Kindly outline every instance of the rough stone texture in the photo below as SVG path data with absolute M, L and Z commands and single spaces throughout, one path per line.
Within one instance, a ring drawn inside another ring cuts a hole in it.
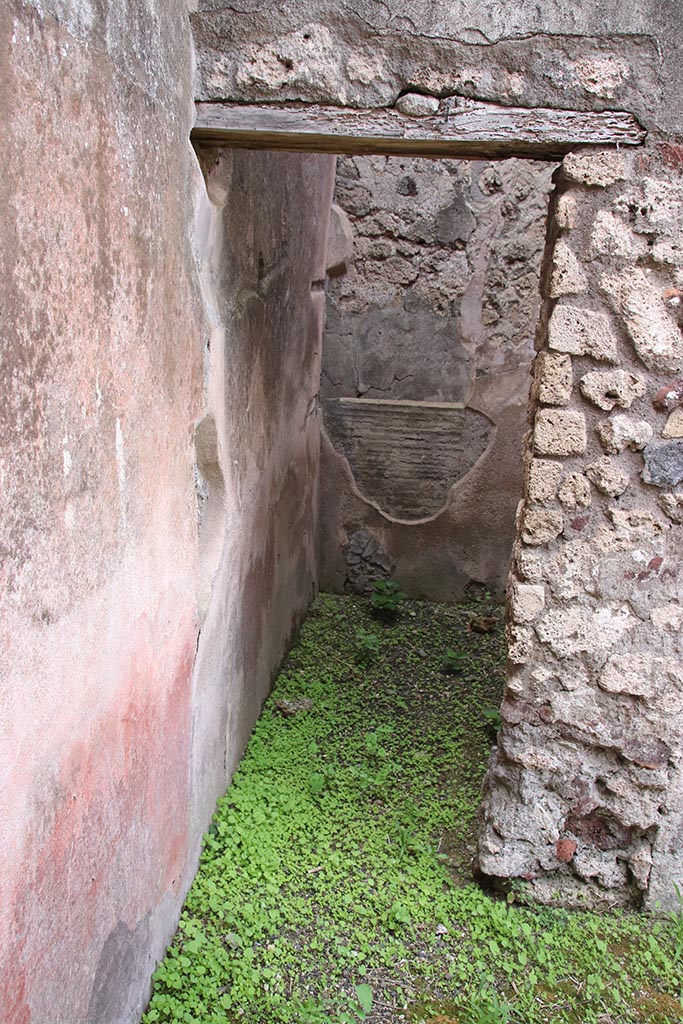
M 634 233 L 627 221 L 607 210 L 600 210 L 596 215 L 590 238 L 590 252 L 599 256 L 619 258 L 633 258 L 646 255 L 647 250 L 647 242 L 645 238 Z
M 557 511 L 530 506 L 526 509 L 522 529 L 522 540 L 528 545 L 543 545 L 556 538 L 562 531 L 564 523 L 562 514 Z
M 551 297 L 556 298 L 566 295 L 578 295 L 587 290 L 587 278 L 577 257 L 566 242 L 559 240 L 554 251 L 552 269 L 548 293 Z
M 540 352 L 535 364 L 535 378 L 538 401 L 543 404 L 564 406 L 568 405 L 571 399 L 573 380 L 572 364 L 570 356 L 549 352 Z
M 586 475 L 600 492 L 611 497 L 616 497 L 622 494 L 628 486 L 630 481 L 629 474 L 615 464 L 609 456 L 603 456 L 596 461 L 586 466 Z
M 683 493 L 662 493 L 659 497 L 660 505 L 667 516 L 677 524 L 683 524 Z
M 545 605 L 545 587 L 541 584 L 526 584 L 518 583 L 512 588 L 510 610 L 512 621 L 521 624 L 528 624 L 538 617 Z
M 577 197 L 571 193 L 565 192 L 556 196 L 555 212 L 554 217 L 555 223 L 559 231 L 568 232 L 577 227 L 578 210 Z
M 683 335 L 677 323 L 665 307 L 662 295 L 645 271 L 638 268 L 631 268 L 615 274 L 605 274 L 602 279 L 602 286 L 616 312 L 621 315 L 639 358 L 651 370 L 673 373 L 683 369 Z
M 651 444 L 644 449 L 645 465 L 643 472 L 643 478 L 646 482 L 662 488 L 673 488 L 683 481 L 683 441 L 673 441 L 663 444 Z
M 624 179 L 626 175 L 626 166 L 625 161 L 619 153 L 611 149 L 582 151 L 569 154 L 563 162 L 563 170 L 565 175 L 570 181 L 588 186 L 605 187 Z
M 478 854 L 481 870 L 496 878 L 522 880 L 537 900 L 570 904 L 676 906 L 674 883 L 682 880 L 680 852 L 683 841 L 683 674 L 681 670 L 681 531 L 683 523 L 683 440 L 663 439 L 669 416 L 679 405 L 678 380 L 673 380 L 679 336 L 677 296 L 683 228 L 679 166 L 656 143 L 636 157 L 621 153 L 612 161 L 585 151 L 563 164 L 549 237 L 556 246 L 569 231 L 574 254 L 585 253 L 586 292 L 580 309 L 548 302 L 542 311 L 538 339 L 542 372 L 553 349 L 570 355 L 579 385 L 563 408 L 543 408 L 538 385 L 532 391 L 533 454 L 562 455 L 566 472 L 559 484 L 545 479 L 544 462 L 528 453 L 526 495 L 511 576 L 511 613 L 520 622 L 510 630 L 510 668 L 499 741 L 485 782 L 484 819 Z M 527 587 L 542 588 L 545 603 L 537 615 L 520 598 Z M 585 419 L 585 453 L 574 438 Z M 591 322 L 609 342 L 596 348 Z M 614 370 L 595 367 L 606 351 Z M 547 253 L 545 278 L 550 282 L 554 257 Z M 606 296 L 612 304 L 613 320 L 603 312 Z M 576 330 L 577 313 L 584 326 Z
M 647 421 L 624 414 L 615 414 L 614 416 L 598 424 L 597 431 L 605 451 L 611 454 L 617 454 L 628 448 L 634 451 L 641 451 L 651 439 L 653 435 L 653 428 Z
M 510 371 L 529 365 L 539 303 L 538 282 L 552 167 L 514 160 L 495 163 L 375 157 L 339 157 L 335 201 L 346 211 L 354 231 L 354 260 L 347 273 L 329 282 L 325 340 L 323 393 L 325 397 L 405 398 L 434 401 L 467 401 L 477 374 Z
M 582 473 L 574 472 L 567 475 L 562 482 L 557 495 L 561 504 L 570 510 L 587 508 L 591 503 L 591 491 L 590 484 L 586 476 Z
M 567 305 L 558 305 L 554 310 L 550 319 L 548 345 L 550 349 L 574 355 L 589 355 L 595 359 L 611 362 L 616 361 L 617 339 L 610 326 L 608 317 L 602 313 Z
M 668 439 L 683 438 L 683 409 L 675 409 L 669 416 L 661 433 L 664 438 Z
M 501 594 L 507 572 L 514 527 L 514 511 L 522 491 L 521 460 L 534 331 L 539 305 L 538 283 L 552 167 L 519 161 L 494 163 L 394 158 L 346 158 L 339 158 L 335 197 L 354 227 L 353 258 L 346 272 L 328 279 L 322 386 L 327 434 L 332 445 L 321 481 L 324 506 L 332 528 L 321 531 L 321 582 L 328 589 L 356 588 L 344 559 L 350 533 L 363 528 L 388 552 L 405 590 L 442 599 L 461 595 L 468 580 L 479 580 Z M 424 402 L 460 402 L 469 406 L 464 415 L 425 406 L 431 431 L 439 430 L 446 445 L 432 444 L 418 422 L 420 406 L 413 406 L 414 425 L 400 405 L 381 407 L 383 430 L 376 415 L 340 432 L 337 398 Z M 557 355 L 557 372 L 545 388 L 566 392 L 569 360 Z M 392 522 L 436 517 L 437 521 L 412 533 Z M 462 422 L 459 434 L 454 433 L 457 416 Z
M 545 459 L 539 459 L 533 458 L 530 463 L 528 471 L 527 488 L 527 496 L 531 502 L 540 504 L 556 498 L 562 472 L 562 465 Z
M 642 377 L 620 369 L 609 371 L 592 371 L 581 378 L 579 384 L 581 392 L 587 399 L 599 408 L 606 411 L 612 411 L 615 407 L 627 409 L 631 408 L 634 400 L 643 396 L 645 392 L 645 385 Z
M 394 105 L 400 112 L 410 116 L 419 117 L 432 115 L 438 111 L 439 107 L 439 101 L 437 97 L 424 95 L 417 93 L 407 93 L 399 98 Z
M 578 410 L 544 409 L 539 411 L 536 417 L 533 437 L 534 451 L 541 455 L 567 456 L 580 455 L 585 451 L 587 442 L 585 415 Z
M 344 548 L 346 567 L 346 574 L 349 587 L 354 593 L 367 593 L 371 592 L 376 581 L 390 578 L 394 571 L 395 567 L 377 541 L 368 535 L 365 531 L 359 530 L 352 534 Z

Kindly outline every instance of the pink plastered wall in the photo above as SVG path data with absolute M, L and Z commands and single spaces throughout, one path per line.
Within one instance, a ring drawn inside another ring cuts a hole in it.
M 315 547 L 319 450 L 318 390 L 325 244 L 333 179 L 334 158 L 242 155 L 203 173 L 189 139 L 193 119 L 191 43 L 184 4 L 23 3 L 11 0 L 0 11 L 0 115 L 5 131 L 0 196 L 0 388 L 0 861 L 0 1023 L 5 1024 L 132 1024 L 145 1008 L 152 971 L 174 931 L 216 800 L 229 781 L 281 658 L 317 586 Z
M 182 893 L 189 882 L 192 670 L 197 636 L 195 589 L 197 551 L 192 439 L 202 400 L 202 318 L 189 232 L 192 184 L 200 176 L 188 139 L 192 115 L 190 43 L 180 2 L 157 12 L 124 2 L 109 12 L 85 2 L 66 5 L 6 3 L 0 12 L 0 99 L 3 134 L 0 234 L 2 348 L 0 604 L 0 1019 L 8 1024 L 105 1024 L 134 1019 L 142 1008 L 149 974 L 173 926 Z

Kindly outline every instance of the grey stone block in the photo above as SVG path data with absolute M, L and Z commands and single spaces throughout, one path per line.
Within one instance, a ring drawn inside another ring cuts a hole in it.
M 666 444 L 656 445 L 650 445 L 644 449 L 645 467 L 642 475 L 645 482 L 660 487 L 669 489 L 677 487 L 683 480 L 683 441 L 672 441 Z

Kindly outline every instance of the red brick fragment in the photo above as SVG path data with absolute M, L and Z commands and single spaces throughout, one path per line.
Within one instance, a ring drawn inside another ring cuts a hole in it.
M 556 846 L 556 853 L 557 859 L 563 863 L 569 863 L 575 855 L 577 848 L 577 844 L 575 841 L 568 839 L 562 839 L 557 841 Z
M 660 411 L 670 411 L 682 405 L 683 405 L 683 378 L 674 381 L 662 387 L 656 394 L 652 403 L 654 408 Z
M 665 163 L 670 167 L 683 173 L 683 146 L 667 142 L 658 143 L 658 148 Z

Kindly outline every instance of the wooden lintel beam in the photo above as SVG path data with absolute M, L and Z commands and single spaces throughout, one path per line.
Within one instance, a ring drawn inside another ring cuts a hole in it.
M 582 145 L 634 146 L 643 143 L 646 133 L 632 114 L 618 111 L 586 112 L 545 108 L 511 108 L 461 99 L 455 107 L 452 101 L 442 101 L 437 114 L 424 117 L 408 116 L 394 109 L 354 109 L 306 104 L 294 105 L 245 105 L 229 103 L 200 102 L 196 104 L 196 119 L 191 138 L 198 142 L 241 148 L 283 150 L 297 152 L 425 156 L 493 159 L 513 156 L 553 160 Z

